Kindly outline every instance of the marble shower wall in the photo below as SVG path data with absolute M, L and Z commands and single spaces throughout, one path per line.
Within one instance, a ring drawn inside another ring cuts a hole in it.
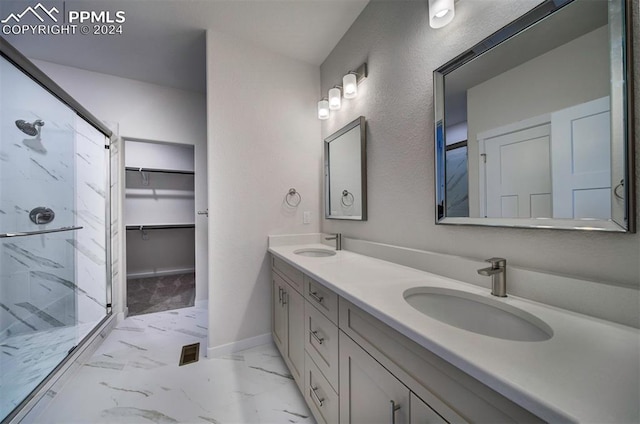
M 76 258 L 76 280 L 77 324 L 83 324 L 92 322 L 96 323 L 106 315 L 106 287 L 107 273 L 106 254 L 107 230 L 106 221 L 107 191 L 109 187 L 107 179 L 108 152 L 105 148 L 107 141 L 105 136 L 82 119 L 76 115 L 75 122 L 75 161 L 76 175 L 75 198 L 75 213 L 77 225 L 84 226 L 82 230 L 75 232 L 75 238 L 69 237 L 66 241 L 74 247 Z
M 32 231 L 79 225 L 82 230 L 21 237 L 0 239 L 0 340 L 19 334 L 95 321 L 105 315 L 105 175 L 105 137 L 83 121 L 70 109 L 3 58 L 0 62 L 0 233 Z M 29 218 L 29 211 L 38 206 L 50 207 L 56 214 L 52 223 L 36 225 Z M 40 119 L 44 121 L 40 136 L 29 136 L 20 131 L 14 122 L 20 119 L 30 122 Z

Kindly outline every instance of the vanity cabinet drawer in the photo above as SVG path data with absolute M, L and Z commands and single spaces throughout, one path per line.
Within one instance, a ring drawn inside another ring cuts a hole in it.
M 308 354 L 314 361 L 317 366 L 327 379 L 335 391 L 339 393 L 338 382 L 339 378 L 338 371 L 339 356 L 338 351 L 338 327 L 334 324 L 311 304 L 306 300 L 305 311 L 305 349 Z
M 320 424 L 337 424 L 339 421 L 339 400 L 338 396 L 311 357 L 307 354 L 305 360 L 305 383 L 303 393 L 306 401 L 316 420 Z
M 495 422 L 506 423 L 515 422 L 539 423 L 543 421 L 513 402 L 406 337 L 374 317 L 340 297 L 339 327 L 343 331 L 435 411 L 448 422 Z
M 306 299 L 320 311 L 331 321 L 336 325 L 338 324 L 338 295 L 321 284 L 304 274 L 304 295 Z
M 285 278 L 288 283 L 301 294 L 303 293 L 303 288 L 304 284 L 303 279 L 303 273 L 294 267 L 290 265 L 284 261 L 272 255 L 272 269 Z

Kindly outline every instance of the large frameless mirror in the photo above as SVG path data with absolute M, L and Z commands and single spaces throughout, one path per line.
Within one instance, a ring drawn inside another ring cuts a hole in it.
M 436 145 L 436 221 L 440 224 L 482 225 L 539 228 L 579 229 L 635 232 L 631 71 L 631 0 L 548 0 L 434 72 L 435 133 Z
M 364 117 L 360 117 L 325 139 L 325 218 L 330 219 L 359 220 L 363 221 L 367 219 L 366 184 L 366 122 Z

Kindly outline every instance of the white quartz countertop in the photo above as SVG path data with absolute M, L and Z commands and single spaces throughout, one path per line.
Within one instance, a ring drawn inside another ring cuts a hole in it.
M 531 412 L 548 422 L 640 423 L 640 330 L 515 297 L 499 298 L 493 296 L 484 288 L 344 250 L 331 257 L 304 257 L 293 252 L 302 248 L 329 248 L 321 244 L 270 246 L 269 251 L 398 331 Z M 511 341 L 478 334 L 451 326 L 425 315 L 411 307 L 404 299 L 403 292 L 407 289 L 420 286 L 439 287 L 465 291 L 506 303 L 534 315 L 550 326 L 555 334 L 549 340 L 532 342 Z

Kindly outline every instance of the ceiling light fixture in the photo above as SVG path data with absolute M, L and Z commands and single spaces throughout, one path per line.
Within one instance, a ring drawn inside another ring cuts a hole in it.
M 454 0 L 429 0 L 429 23 L 431 27 L 436 29 L 441 28 L 447 25 L 453 20 L 455 15 L 455 11 Z

